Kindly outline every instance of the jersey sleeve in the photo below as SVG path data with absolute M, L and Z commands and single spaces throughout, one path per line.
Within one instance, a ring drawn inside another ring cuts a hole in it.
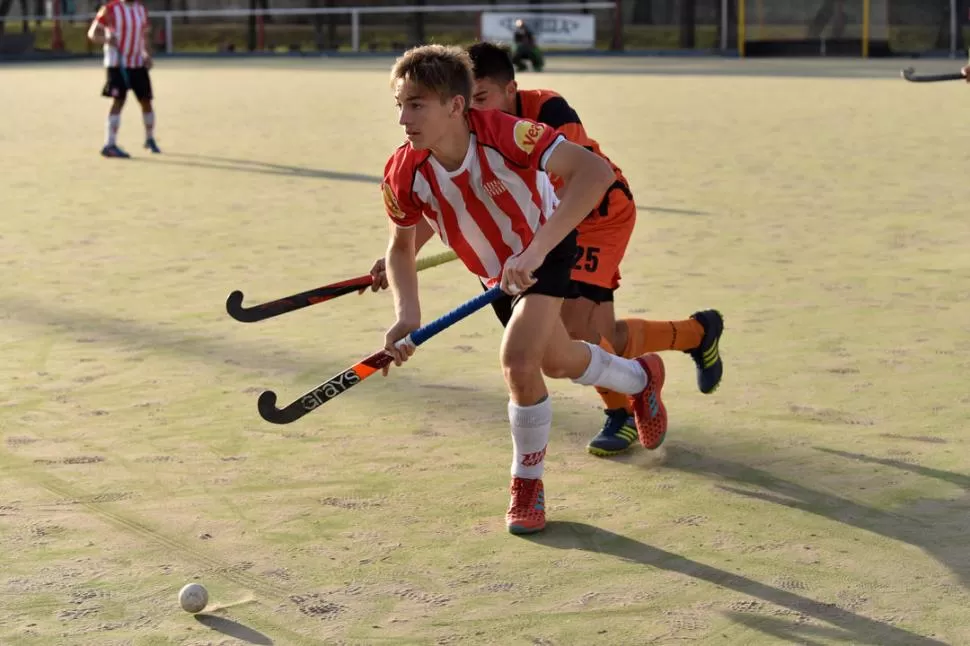
M 563 97 L 559 96 L 553 96 L 543 102 L 538 112 L 536 120 L 541 123 L 549 125 L 556 129 L 560 129 L 568 124 L 581 124 L 579 116 Z
M 544 101 L 538 113 L 536 121 L 552 126 L 565 136 L 567 140 L 590 149 L 589 138 L 577 113 L 564 98 L 557 96 Z
M 109 6 L 106 4 L 99 9 L 95 17 L 95 22 L 106 27 L 113 27 L 113 12 L 109 11 Z
M 381 184 L 381 189 L 385 211 L 387 215 L 397 226 L 406 228 L 414 226 L 422 219 L 422 210 L 413 197 L 412 184 L 415 170 L 407 163 L 407 159 L 400 150 L 390 158 L 385 167 L 384 177 Z
M 497 110 L 480 113 L 480 137 L 483 144 L 494 147 L 509 160 L 520 166 L 544 171 L 549 155 L 566 138 L 552 127 L 527 119 L 516 117 Z

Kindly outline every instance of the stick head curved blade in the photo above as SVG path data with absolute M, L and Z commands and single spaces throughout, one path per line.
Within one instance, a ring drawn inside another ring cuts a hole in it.
M 257 403 L 260 416 L 266 421 L 275 424 L 285 425 L 298 420 L 309 412 L 305 406 L 301 398 L 281 409 L 276 407 L 277 401 L 277 395 L 271 391 L 264 391 L 260 396 Z
M 243 310 L 241 306 L 244 298 L 243 292 L 234 289 L 228 296 L 226 300 L 226 310 L 228 314 L 234 318 L 237 318 L 238 313 Z
M 260 416 L 265 420 L 274 423 L 280 423 L 276 421 L 281 411 L 276 407 L 277 399 L 277 395 L 272 391 L 265 391 L 260 394 L 257 405 Z

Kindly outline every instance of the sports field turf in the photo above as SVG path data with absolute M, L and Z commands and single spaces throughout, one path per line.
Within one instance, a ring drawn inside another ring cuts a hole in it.
M 667 352 L 669 433 L 663 449 L 607 460 L 590 457 L 583 448 L 603 420 L 595 392 L 564 381 L 552 384 L 556 417 L 545 477 L 550 525 L 536 538 L 510 537 L 504 527 L 511 447 L 498 354 L 500 327 L 488 309 L 439 335 L 386 380 L 377 375 L 289 427 L 268 425 L 257 416 L 256 397 L 271 388 L 286 402 L 378 348 L 393 317 L 390 294 L 352 295 L 277 319 L 244 326 L 225 315 L 224 298 L 236 288 L 253 304 L 366 272 L 385 247 L 386 227 L 377 182 L 401 135 L 387 81 L 390 59 L 223 62 L 160 61 L 154 73 L 161 157 L 141 151 L 142 127 L 134 102 L 125 109 L 119 143 L 136 156 L 130 161 L 99 158 L 107 103 L 98 96 L 104 72 L 94 63 L 0 67 L 0 358 L 0 643 L 32 645 L 293 644 L 872 644 L 970 644 L 970 478 L 966 438 L 970 405 L 970 185 L 967 181 L 970 88 L 960 83 L 913 85 L 898 79 L 899 62 L 556 59 L 547 75 L 522 75 L 521 86 L 560 90 L 629 179 L 642 209 L 617 299 L 619 314 L 665 319 L 716 306 L 726 315 L 724 383 L 715 395 L 700 395 L 688 356 Z M 481 291 L 473 277 L 453 263 L 421 273 L 424 319 L 430 320 Z M 211 612 L 196 619 L 177 608 L 176 591 L 194 579 L 209 587 Z M 950 71 L 954 62 L 921 62 L 920 71 Z

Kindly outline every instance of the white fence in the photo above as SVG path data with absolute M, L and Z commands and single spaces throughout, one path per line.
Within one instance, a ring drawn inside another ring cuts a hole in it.
M 224 18 L 258 16 L 292 16 L 349 15 L 351 28 L 351 49 L 355 52 L 360 52 L 360 19 L 362 15 L 392 14 L 409 15 L 417 13 L 460 13 L 464 12 L 475 14 L 470 22 L 477 23 L 476 19 L 479 14 L 500 8 L 504 12 L 517 11 L 522 12 L 535 11 L 538 7 L 545 11 L 576 11 L 600 9 L 615 9 L 616 2 L 599 1 L 601 2 L 582 2 L 550 3 L 538 6 L 533 4 L 504 4 L 412 6 L 351 7 L 308 9 L 273 9 L 254 12 L 249 10 L 231 9 L 227 10 L 171 12 L 155 12 L 153 16 L 165 16 L 166 51 L 171 52 L 173 48 L 172 34 L 174 18 Z
M 339 17 L 344 40 L 349 37 L 351 50 L 361 52 L 362 26 L 365 37 L 372 24 L 385 23 L 378 16 L 398 16 L 394 23 L 403 28 L 415 15 L 452 14 L 443 20 L 454 20 L 454 14 L 467 14 L 460 21 L 466 29 L 479 27 L 484 14 L 502 13 L 504 18 L 540 13 L 546 19 L 558 15 L 570 16 L 582 25 L 583 36 L 570 39 L 567 45 L 575 47 L 589 43 L 590 24 L 600 32 L 609 31 L 618 43 L 628 26 L 631 30 L 639 25 L 624 25 L 620 7 L 629 8 L 631 3 L 614 0 L 595 0 L 588 2 L 566 2 L 543 4 L 524 3 L 508 4 L 385 6 L 360 6 L 316 8 L 229 9 L 174 11 L 151 11 L 152 18 L 164 24 L 164 51 L 174 53 L 177 33 L 184 18 L 198 23 L 211 19 L 215 22 L 230 20 L 241 24 L 245 19 L 254 18 L 259 31 L 267 18 L 285 22 L 322 16 Z M 744 54 L 744 43 L 749 41 L 751 35 L 745 31 L 745 14 L 756 6 L 755 0 L 720 0 L 719 50 L 725 53 L 740 45 L 739 53 Z M 865 16 L 864 40 L 882 36 L 887 18 L 885 14 L 886 0 L 862 0 L 869 9 Z M 960 28 L 958 10 L 962 3 L 957 0 L 947 0 L 949 24 L 943 27 L 949 31 L 949 55 L 954 58 L 963 53 L 958 48 Z M 75 0 L 78 12 L 62 18 L 75 22 L 91 20 L 92 0 Z M 6 24 L 23 21 L 49 20 L 52 16 L 19 16 L 15 13 L 5 16 Z M 728 25 L 729 16 L 734 19 L 729 7 L 738 7 L 737 24 Z M 46 5 L 51 13 L 60 2 L 50 2 Z M 738 43 L 733 42 L 733 28 L 737 29 Z M 495 38 L 491 33 L 479 33 L 486 39 Z M 237 2 L 241 0 L 213 0 L 213 2 Z M 17 9 L 21 3 L 14 1 L 12 8 Z M 29 7 L 36 7 L 34 0 L 29 0 Z M 541 32 L 538 39 L 543 42 Z
M 508 4 L 384 6 L 370 6 L 319 8 L 276 8 L 252 11 L 248 9 L 222 9 L 199 11 L 151 11 L 150 18 L 164 20 L 165 48 L 166 53 L 174 53 L 174 32 L 177 28 L 176 19 L 205 19 L 248 18 L 255 16 L 258 22 L 268 16 L 284 18 L 323 16 L 349 16 L 351 32 L 351 49 L 355 52 L 361 51 L 361 16 L 388 14 L 408 16 L 418 13 L 426 14 L 441 13 L 469 13 L 469 24 L 478 25 L 482 13 L 500 11 L 506 14 L 517 12 L 524 14 L 540 10 L 544 12 L 574 12 L 577 17 L 582 17 L 585 10 L 616 10 L 616 1 L 601 1 L 530 4 Z M 7 16 L 6 21 L 52 19 L 53 15 L 43 16 Z M 71 20 L 90 20 L 94 18 L 94 14 L 71 14 Z M 614 28 L 619 28 L 615 21 Z

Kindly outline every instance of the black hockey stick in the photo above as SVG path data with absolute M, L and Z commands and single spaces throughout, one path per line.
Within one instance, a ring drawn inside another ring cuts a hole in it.
M 227 298 L 226 307 L 228 314 L 237 321 L 248 323 L 264 320 L 358 291 L 371 285 L 373 281 L 370 274 L 334 283 L 279 299 L 248 307 L 242 305 L 244 294 L 238 290 L 233 291 Z M 417 267 L 419 271 L 454 260 L 456 256 L 452 250 L 418 260 Z
M 958 80 L 966 80 L 966 76 L 959 72 L 954 73 L 936 74 L 917 74 L 913 68 L 906 68 L 901 71 L 901 77 L 910 82 L 922 83 L 931 82 L 953 81 Z
M 258 412 L 263 419 L 274 424 L 290 424 L 346 391 L 391 363 L 393 358 L 382 349 L 350 366 L 282 408 L 277 407 L 277 394 L 272 391 L 263 391 L 257 401 Z M 397 343 L 419 346 L 437 334 L 490 304 L 502 295 L 500 287 L 496 285 L 428 324 L 414 331 Z

